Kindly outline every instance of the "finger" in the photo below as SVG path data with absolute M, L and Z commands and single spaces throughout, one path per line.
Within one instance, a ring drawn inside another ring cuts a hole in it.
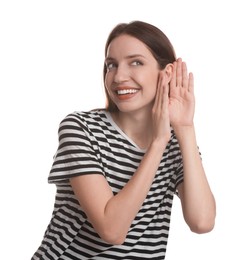
M 169 86 L 168 84 L 164 84 L 163 89 L 163 95 L 162 104 L 162 108 L 163 112 L 168 112 L 169 96 Z
M 176 60 L 173 64 L 172 78 L 171 78 L 170 82 L 170 86 L 171 88 L 176 87 L 176 75 L 177 67 L 177 63 Z
M 177 63 L 176 78 L 176 86 L 180 86 L 178 87 L 182 86 L 182 59 L 180 58 L 178 58 Z
M 187 67 L 185 62 L 182 62 L 182 85 L 180 86 L 187 88 L 188 88 L 188 76 Z
M 160 98 L 159 102 L 160 108 L 161 110 L 159 111 L 164 111 L 165 106 L 167 106 L 168 98 L 168 94 L 169 90 L 168 83 L 167 84 L 164 76 L 162 76 L 161 81 L 161 87 Z
M 158 109 L 159 106 L 160 108 L 162 101 L 162 87 L 163 81 L 162 83 L 163 76 L 162 78 L 162 73 L 159 74 L 157 89 L 156 95 L 155 97 L 154 108 Z
M 194 78 L 193 73 L 190 72 L 189 74 L 188 87 L 188 91 L 192 93 L 194 93 Z

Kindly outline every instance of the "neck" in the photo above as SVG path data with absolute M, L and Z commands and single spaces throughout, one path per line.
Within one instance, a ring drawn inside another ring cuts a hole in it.
M 152 135 L 152 124 L 151 111 L 145 111 L 134 113 L 128 113 L 120 112 L 120 111 L 116 113 L 111 113 L 112 117 L 115 122 L 126 135 L 130 138 L 141 148 L 147 148 L 151 141 Z

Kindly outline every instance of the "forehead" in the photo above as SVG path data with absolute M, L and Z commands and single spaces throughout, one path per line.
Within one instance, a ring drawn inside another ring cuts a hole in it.
M 110 44 L 107 50 L 107 56 L 114 57 L 118 55 L 122 55 L 131 56 L 135 54 L 138 55 L 148 56 L 152 56 L 152 53 L 144 43 L 138 39 L 132 36 L 128 35 L 124 34 L 126 35 L 121 35 L 113 39 Z

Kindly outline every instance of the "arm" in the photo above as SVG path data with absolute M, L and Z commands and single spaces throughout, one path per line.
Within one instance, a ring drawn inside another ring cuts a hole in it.
M 216 213 L 215 201 L 206 177 L 197 146 L 196 141 L 195 131 L 194 127 L 190 127 L 192 128 L 180 129 L 180 128 L 175 130 L 176 135 L 178 136 L 179 144 L 180 145 L 182 154 L 184 171 L 184 181 L 178 186 L 178 190 L 181 201 L 183 212 L 184 217 L 186 222 L 189 226 L 191 230 L 197 233 L 204 233 L 208 232 L 212 230 L 214 226 L 215 217 Z
M 213 229 L 216 213 L 216 207 L 214 198 L 207 180 L 199 153 L 196 140 L 195 128 L 193 123 L 194 107 L 195 105 L 193 83 L 193 76 L 191 73 L 187 76 L 187 71 L 186 64 L 179 59 L 174 65 L 173 75 L 170 86 L 170 115 L 172 127 L 173 127 L 179 143 L 182 155 L 184 174 L 184 181 L 178 186 L 178 190 L 181 201 L 184 218 L 191 230 L 197 233 L 203 233 L 208 232 Z
M 168 84 L 164 91 L 163 86 L 162 77 L 160 77 L 158 87 L 158 92 L 153 111 L 153 118 L 154 128 L 153 140 L 142 160 L 138 168 L 131 178 L 119 193 L 114 196 L 107 182 L 103 176 L 96 174 L 87 175 L 71 178 L 70 180 L 73 190 L 89 220 L 100 237 L 107 242 L 113 244 L 122 244 L 125 239 L 132 222 L 135 218 L 143 203 L 148 193 L 161 160 L 164 151 L 171 134 L 169 121 L 168 108 Z
M 113 196 L 112 190 L 106 180 L 102 175 L 94 174 L 87 175 L 71 178 L 70 181 L 75 194 L 78 198 L 79 202 L 95 230 L 103 240 L 111 244 L 122 244 L 125 239 L 132 222 L 136 216 L 146 197 L 154 178 L 162 156 L 161 148 L 151 145 L 141 162 L 138 168 L 132 177 L 120 192 Z

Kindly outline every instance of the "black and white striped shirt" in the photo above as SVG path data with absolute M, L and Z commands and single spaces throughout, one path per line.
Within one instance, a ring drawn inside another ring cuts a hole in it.
M 63 260 L 93 259 L 97 260 L 108 259 L 114 260 L 119 259 L 165 259 L 173 197 L 178 184 L 183 181 L 183 170 L 181 154 L 177 140 L 173 131 L 169 142 L 164 153 L 149 192 L 141 208 L 129 229 L 125 242 L 121 245 L 113 245 L 105 243 L 94 230 L 78 202 L 69 183 L 69 178 L 86 174 L 102 174 L 109 184 L 114 194 L 118 193 L 131 177 L 137 168 L 146 151 L 139 148 L 115 123 L 108 112 L 103 110 L 85 112 L 75 112 L 64 118 L 59 127 L 59 146 L 47 182 L 56 184 L 57 189 L 55 203 L 52 217 L 40 246 L 33 256 L 32 260 L 43 259 L 50 260 L 54 259 Z

